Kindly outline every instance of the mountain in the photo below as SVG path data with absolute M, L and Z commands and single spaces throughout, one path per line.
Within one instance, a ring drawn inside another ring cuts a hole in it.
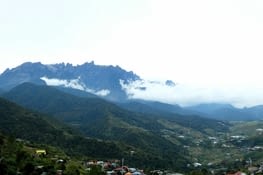
M 114 102 L 121 107 L 136 112 L 158 113 L 165 112 L 184 115 L 192 115 L 221 120 L 259 120 L 263 119 L 263 106 L 258 106 L 240 109 L 228 104 L 221 104 L 215 103 L 203 104 L 187 107 L 182 107 L 178 105 L 165 104 L 160 102 L 140 100 L 132 100 L 128 98 L 129 92 L 125 89 L 125 85 L 137 80 L 142 80 L 139 76 L 130 71 L 130 72 L 124 70 L 118 66 L 105 66 L 95 65 L 94 62 L 86 63 L 80 65 L 74 66 L 71 64 L 64 64 L 64 63 L 48 65 L 41 64 L 40 62 L 35 63 L 27 62 L 15 68 L 4 71 L 0 76 L 0 95 L 9 90 L 25 82 L 33 83 L 39 85 L 48 85 L 57 87 L 60 90 L 78 97 L 96 98 L 100 97 L 110 101 Z M 177 85 L 169 79 L 165 83 L 166 86 L 173 87 Z M 147 87 L 135 87 L 143 91 Z
M 178 147 L 165 139 L 147 132 L 143 132 L 138 128 L 125 128 L 127 125 L 120 127 L 123 129 L 118 131 L 120 138 L 116 137 L 115 141 L 106 141 L 84 137 L 63 124 L 57 121 L 50 116 L 47 116 L 37 112 L 33 112 L 5 99 L 0 98 L 0 133 L 36 143 L 50 145 L 61 149 L 65 151 L 65 153 L 71 156 L 84 157 L 92 159 L 119 159 L 124 158 L 126 162 L 129 162 L 129 165 L 143 168 L 147 167 L 170 168 L 176 168 L 183 169 L 188 162 L 187 157 L 183 157 L 183 154 Z M 135 153 L 131 157 L 131 151 Z M 102 132 L 108 133 L 104 130 L 101 130 Z M 123 124 L 121 122 L 117 124 Z M 98 126 L 99 129 L 102 126 Z M 142 166 L 141 162 L 144 162 Z M 96 126 L 92 128 L 97 128 Z M 98 130 L 93 131 L 97 132 Z
M 59 90 L 72 95 L 80 97 L 89 98 L 100 98 L 100 96 L 95 95 L 91 93 L 81 90 L 71 88 L 61 87 L 59 86 L 57 87 L 53 86 Z
M 120 106 L 125 109 L 137 112 L 144 113 L 155 114 L 166 113 L 170 113 L 184 115 L 193 115 L 202 116 L 205 114 L 198 111 L 193 110 L 182 107 L 178 105 L 169 104 L 156 101 L 138 100 L 131 100 L 121 103 L 116 103 Z
M 35 112 L 26 109 L 12 102 L 10 102 L 4 99 L 0 98 L 0 132 L 14 137 L 42 144 L 46 144 L 58 147 L 64 150 L 70 155 L 84 155 L 92 157 L 106 157 L 104 158 L 121 157 L 123 152 L 117 144 L 113 143 L 98 141 L 94 139 L 88 139 L 82 136 L 67 126 L 57 121 L 50 116 L 48 116 Z
M 0 88 L 4 90 L 9 90 L 14 87 L 25 82 L 29 82 L 40 85 L 49 85 L 58 86 L 76 89 L 92 93 L 96 95 L 105 97 L 110 100 L 117 101 L 126 99 L 126 93 L 122 89 L 120 82 L 121 79 L 125 83 L 140 79 L 140 77 L 132 72 L 128 72 L 124 70 L 118 66 L 103 66 L 95 65 L 94 62 L 82 64 L 82 65 L 73 66 L 72 64 L 66 64 L 62 63 L 60 64 L 44 65 L 39 62 L 35 63 L 27 62 L 15 68 L 5 70 L 0 76 Z
M 258 106 L 254 106 L 249 108 L 243 108 L 243 110 L 250 114 L 251 114 L 251 117 L 252 115 L 254 119 L 263 120 L 263 105 L 256 105 Z
M 169 113 L 184 115 L 188 115 L 201 116 L 204 118 L 208 118 L 213 119 L 227 121 L 240 121 L 259 120 L 263 120 L 263 105 L 260 105 L 247 108 L 237 108 L 229 104 L 211 103 L 203 104 L 199 104 L 194 106 L 182 107 L 178 105 L 173 105 L 159 102 L 155 101 L 135 100 L 130 100 L 122 103 L 118 103 L 118 105 L 125 109 L 137 112 L 144 113 L 152 114 Z
M 150 103 L 150 106 L 138 103 L 141 107 L 140 111 L 148 108 L 149 112 L 142 113 L 138 111 L 125 110 L 112 103 L 99 98 L 86 98 L 78 97 L 48 86 L 39 86 L 29 83 L 25 83 L 14 88 L 4 95 L 4 97 L 28 108 L 53 115 L 57 118 L 72 125 L 77 126 L 88 125 L 88 127 L 83 127 L 87 133 L 94 134 L 94 133 L 99 134 L 99 132 L 95 132 L 93 131 L 95 124 L 98 129 L 100 125 L 106 125 L 105 121 L 112 122 L 109 126 L 114 124 L 113 120 L 119 121 L 127 122 L 140 127 L 143 127 L 148 130 L 154 128 L 149 128 L 153 125 L 158 128 L 162 127 L 156 120 L 158 119 L 173 120 L 185 127 L 189 126 L 189 122 L 196 121 L 197 123 L 193 129 L 201 130 L 202 123 L 210 122 L 211 123 L 203 128 L 212 128 L 216 130 L 221 127 L 217 120 L 206 119 L 195 115 L 181 115 L 170 112 L 165 112 L 165 104 L 160 103 L 160 109 L 154 108 L 154 107 L 157 102 Z M 155 113 L 150 113 L 151 110 Z M 218 127 L 214 127 L 215 124 Z M 101 126 L 102 128 L 106 126 Z M 168 105 L 171 108 L 173 107 Z
M 188 107 L 186 108 L 194 111 L 197 111 L 203 113 L 211 113 L 218 110 L 225 109 L 234 109 L 234 107 L 232 105 L 228 104 L 212 103 L 209 103 L 205 104 L 200 104 L 193 106 Z
M 228 131 L 229 123 L 220 121 L 215 119 L 212 119 L 208 117 L 205 117 L 198 112 L 187 110 L 178 106 L 179 105 L 173 105 L 157 102 L 150 101 L 134 100 L 136 101 L 131 101 L 124 103 L 119 103 L 118 105 L 123 108 L 130 111 L 140 113 L 144 115 L 148 115 L 155 116 L 161 119 L 166 122 L 168 121 L 175 125 L 181 125 L 181 126 L 189 129 L 193 129 L 203 134 L 213 134 L 206 131 L 208 130 L 216 132 L 224 132 Z
M 180 161 L 185 162 L 184 164 L 179 164 L 176 166 L 184 166 L 186 165 L 186 158 L 183 158 L 182 154 L 179 150 L 179 147 L 168 140 L 160 136 L 160 131 L 163 126 L 151 116 L 144 116 L 124 110 L 113 104 L 99 98 L 86 98 L 74 96 L 61 91 L 55 88 L 47 86 L 39 86 L 28 83 L 24 83 L 13 89 L 4 95 L 4 97 L 30 109 L 51 115 L 64 122 L 78 129 L 88 137 L 102 140 L 115 141 L 130 145 L 129 150 L 133 149 L 139 154 L 141 158 L 133 160 L 139 162 L 143 159 L 142 157 L 149 159 L 150 164 L 156 164 L 156 166 L 175 166 Z M 166 159 L 172 159 L 169 164 L 164 164 Z M 163 163 L 158 165 L 161 159 Z
M 185 166 L 189 157 L 187 151 L 181 151 L 186 142 L 191 142 L 194 137 L 205 138 L 214 134 L 214 133 L 228 131 L 229 125 L 218 120 L 208 119 L 193 115 L 189 116 L 180 115 L 172 113 L 166 113 L 162 111 L 155 114 L 145 113 L 141 113 L 123 109 L 117 105 L 99 98 L 87 98 L 75 96 L 64 92 L 56 88 L 47 86 L 40 86 L 29 83 L 24 83 L 14 88 L 4 95 L 4 97 L 30 109 L 46 113 L 53 116 L 62 121 L 79 130 L 88 137 L 104 140 L 115 141 L 129 145 L 134 148 L 137 148 L 137 152 L 143 152 L 156 158 L 160 162 L 155 166 L 167 166 L 172 167 Z M 179 139 L 181 135 L 185 135 L 186 140 Z M 152 159 L 151 164 L 157 163 Z M 164 160 L 170 160 L 168 164 Z
M 202 116 L 207 116 L 205 117 L 221 120 L 235 121 L 250 120 L 262 120 L 263 118 L 263 106 L 261 105 L 248 108 L 237 108 L 229 104 L 224 104 L 211 103 L 207 104 L 201 104 L 194 106 L 187 107 L 184 109 L 188 110 L 198 112 L 202 114 Z
M 119 106 L 128 110 L 142 113 L 155 114 L 166 113 L 170 113 L 183 115 L 187 115 L 202 116 L 203 118 L 207 118 L 226 121 L 244 121 L 259 120 L 263 120 L 263 105 L 259 105 L 250 107 L 238 108 L 235 107 L 230 104 L 211 103 L 207 103 L 199 104 L 194 106 L 182 107 L 178 105 L 174 105 L 163 103 L 156 101 L 134 100 L 130 100 L 122 103 L 117 103 Z

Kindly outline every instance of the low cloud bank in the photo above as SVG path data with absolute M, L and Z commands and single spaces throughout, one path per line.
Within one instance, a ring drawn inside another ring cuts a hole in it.
M 40 79 L 44 81 L 49 86 L 62 86 L 64 87 L 76 89 L 84 91 L 100 96 L 108 96 L 106 95 L 110 94 L 110 90 L 106 89 L 104 89 L 97 91 L 86 87 L 86 85 L 80 81 L 80 78 L 76 79 L 66 80 L 57 79 L 55 78 L 41 77 Z
M 263 91 L 261 90 L 263 86 L 255 89 L 254 85 L 235 85 L 221 86 L 214 84 L 198 84 L 175 84 L 174 86 L 170 86 L 167 82 L 155 81 L 139 80 L 135 81 L 131 81 L 125 84 L 124 81 L 120 80 L 121 87 L 126 93 L 129 99 L 137 99 L 152 100 L 159 101 L 172 104 L 178 104 L 182 106 L 187 106 L 194 105 L 202 103 L 228 103 L 233 105 L 237 107 L 252 106 L 260 104 L 263 104 Z

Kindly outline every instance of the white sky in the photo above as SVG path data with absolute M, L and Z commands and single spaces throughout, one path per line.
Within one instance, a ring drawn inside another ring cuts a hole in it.
M 263 0 L 257 0 L 167 0 L 42 0 L 0 0 L 0 73 L 7 68 L 15 67 L 26 61 L 48 63 L 69 62 L 75 64 L 80 64 L 94 60 L 95 64 L 110 65 L 118 65 L 127 70 L 131 70 L 143 78 L 156 80 L 165 79 L 170 79 L 191 90 L 190 94 L 197 89 L 203 89 L 202 97 L 208 95 L 210 100 L 217 99 L 216 95 L 211 95 L 211 90 L 225 99 L 231 94 L 232 104 L 239 106 L 248 105 L 263 104 L 263 71 L 262 67 L 263 49 Z

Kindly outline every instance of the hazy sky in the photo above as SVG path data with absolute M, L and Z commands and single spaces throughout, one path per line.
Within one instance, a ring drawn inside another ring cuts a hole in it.
M 183 87 L 183 91 L 188 97 L 183 99 L 188 102 L 193 96 L 197 99 L 203 98 L 217 101 L 217 99 L 225 99 L 238 106 L 263 103 L 263 5 L 263 0 L 216 0 L 103 0 L 5 0 L 0 0 L 0 73 L 7 68 L 12 68 L 26 61 L 48 63 L 69 62 L 75 64 L 80 64 L 94 60 L 95 64 L 112 65 L 118 65 L 127 70 L 131 70 L 143 78 L 153 80 L 170 79 Z

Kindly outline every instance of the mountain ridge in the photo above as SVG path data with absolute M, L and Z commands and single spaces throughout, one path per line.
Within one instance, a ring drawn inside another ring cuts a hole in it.
M 178 149 L 176 146 L 160 137 L 157 137 L 151 134 L 144 133 L 145 138 L 146 140 L 151 139 L 149 143 L 144 143 L 145 145 L 152 144 L 160 146 L 165 151 L 159 152 L 155 152 L 159 149 L 152 146 L 152 147 L 143 148 L 138 146 L 138 142 L 130 142 L 137 138 L 136 133 L 130 132 L 130 134 L 125 136 L 126 142 L 121 142 L 90 138 L 85 137 L 79 134 L 73 134 L 71 129 L 65 125 L 65 128 L 58 127 L 54 127 L 54 122 L 52 121 L 52 126 L 50 123 L 43 119 L 43 117 L 49 120 L 51 116 L 47 116 L 41 113 L 31 111 L 5 99 L 0 98 L 0 132 L 8 136 L 12 135 L 12 137 L 39 144 L 45 144 L 59 148 L 63 150 L 70 156 L 95 160 L 99 159 L 106 160 L 119 159 L 125 158 L 126 163 L 128 161 L 131 166 L 139 166 L 143 168 L 150 167 L 169 168 L 176 167 L 182 169 L 187 165 L 187 157 L 183 157 L 182 153 L 173 151 Z M 130 152 L 133 151 L 135 155 L 131 157 Z M 141 138 L 141 143 L 145 142 L 145 140 Z M 127 130 L 123 130 L 122 132 L 127 132 Z M 172 157 L 176 155 L 176 159 Z M 142 166 L 141 162 L 145 162 Z
M 39 85 L 45 85 L 54 86 L 65 92 L 81 97 L 100 97 L 113 102 L 119 105 L 120 104 L 126 104 L 134 102 L 138 102 L 143 105 L 147 104 L 148 108 L 158 109 L 162 111 L 177 113 L 183 115 L 196 115 L 219 120 L 263 120 L 263 106 L 261 105 L 245 108 L 237 108 L 229 104 L 212 103 L 206 104 L 202 103 L 194 106 L 184 107 L 174 104 L 169 104 L 156 101 L 149 101 L 141 99 L 129 99 L 129 87 L 123 86 L 132 82 L 141 81 L 142 79 L 132 71 L 127 71 L 118 66 L 109 66 L 95 65 L 93 61 L 92 62 L 74 66 L 68 63 L 62 63 L 45 65 L 40 62 L 33 63 L 31 62 L 26 62 L 12 69 L 6 69 L 0 76 L 0 94 L 1 94 L 25 82 L 33 83 Z M 173 87 L 177 85 L 169 79 L 165 83 L 166 86 Z M 133 87 L 143 91 L 147 90 L 145 86 Z M 136 111 L 135 106 L 133 106 L 134 110 Z M 131 109 L 131 103 L 129 107 Z M 136 110 L 138 111 L 140 107 Z
M 68 63 L 66 65 L 65 63 L 45 65 L 39 62 L 33 63 L 27 62 L 15 68 L 11 69 L 6 69 L 0 76 L 0 88 L 4 90 L 9 90 L 14 87 L 22 83 L 27 82 L 43 85 L 50 83 L 57 83 L 57 85 L 62 86 L 78 88 L 83 88 L 81 89 L 96 94 L 97 91 L 98 94 L 106 97 L 111 100 L 125 100 L 127 97 L 125 92 L 123 91 L 119 81 L 122 80 L 126 83 L 129 81 L 132 81 L 140 79 L 140 77 L 131 71 L 128 72 L 118 66 L 102 66 L 96 65 L 92 62 L 74 66 Z
M 0 97 L 0 132 L 1 132 L 7 135 L 41 144 L 47 144 L 58 147 L 66 151 L 71 155 L 79 155 L 83 154 L 89 156 L 94 156 L 111 157 L 115 155 L 120 156 L 117 152 L 121 150 L 113 143 L 105 143 L 104 145 L 94 139 L 89 139 L 85 138 L 78 132 L 60 122 L 57 121 L 50 116 L 47 116 L 41 113 L 32 111 L 24 108 L 14 103 Z M 105 150 L 109 149 L 111 147 L 115 147 L 110 152 Z M 101 151 L 99 154 L 96 147 L 100 147 Z
M 263 118 L 263 105 L 259 105 L 250 107 L 238 108 L 235 107 L 230 104 L 213 103 L 210 103 L 206 104 L 198 104 L 200 105 L 186 107 L 185 109 L 193 111 L 200 112 L 203 116 L 207 117 L 221 120 L 236 121 L 240 121 L 245 120 L 243 121 L 256 120 L 262 120 Z
M 173 156 L 185 161 L 186 158 L 183 158 L 179 146 L 172 143 L 172 142 L 161 136 L 161 132 L 163 127 L 153 116 L 145 116 L 123 110 L 114 104 L 98 98 L 83 98 L 64 93 L 53 87 L 35 85 L 30 83 L 25 83 L 15 88 L 8 93 L 4 95 L 4 97 L 30 109 L 46 113 L 53 116 L 78 129 L 88 137 L 109 141 L 115 141 L 123 143 L 129 143 L 129 145 L 142 151 L 149 152 L 155 157 L 159 159 L 167 159 L 167 157 L 171 157 L 171 164 L 167 166 L 175 165 L 176 159 L 172 158 Z M 176 152 L 173 150 L 179 150 Z
M 78 97 L 61 91 L 53 87 L 35 85 L 31 83 L 24 83 L 24 84 L 17 86 L 2 96 L 28 108 L 54 115 L 58 117 L 63 116 L 63 121 L 79 120 L 86 119 L 82 117 L 86 117 L 88 119 L 93 119 L 91 118 L 94 114 L 98 117 L 103 116 L 105 117 L 110 115 L 109 114 L 119 118 L 123 120 L 132 119 L 135 123 L 135 121 L 140 120 L 137 124 L 141 125 L 143 119 L 150 120 L 157 118 L 164 118 L 178 121 L 179 123 L 184 119 L 186 123 L 181 123 L 187 127 L 188 123 L 187 121 L 194 118 L 197 120 L 217 121 L 215 120 L 207 119 L 197 116 L 194 117 L 194 115 L 188 116 L 179 115 L 175 113 L 171 112 L 166 113 L 163 111 L 157 115 L 143 115 L 139 113 L 134 112 L 130 112 L 121 108 L 117 104 L 98 98 L 88 98 Z M 64 115 L 67 110 L 69 114 Z

